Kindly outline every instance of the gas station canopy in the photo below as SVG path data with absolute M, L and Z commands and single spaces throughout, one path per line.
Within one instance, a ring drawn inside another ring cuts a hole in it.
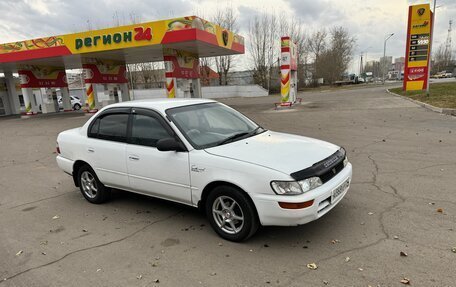
M 193 54 L 197 57 L 209 57 L 244 53 L 244 41 L 243 37 L 196 16 L 184 17 L 109 28 L 41 38 L 10 43 L 0 44 L 0 72 L 17 72 L 24 65 L 40 65 L 59 66 L 68 69 L 80 69 L 85 60 L 95 58 L 105 60 L 112 60 L 130 64 L 146 62 L 163 61 L 164 55 L 168 49 L 183 51 Z

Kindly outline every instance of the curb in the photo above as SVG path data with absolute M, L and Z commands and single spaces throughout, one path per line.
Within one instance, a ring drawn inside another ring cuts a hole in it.
M 386 92 L 392 95 L 408 100 L 426 109 L 439 113 L 452 116 L 456 116 L 456 109 L 446 108 L 441 108 L 433 106 L 429 104 L 414 100 L 408 97 L 403 96 L 392 92 L 388 89 L 386 89 Z

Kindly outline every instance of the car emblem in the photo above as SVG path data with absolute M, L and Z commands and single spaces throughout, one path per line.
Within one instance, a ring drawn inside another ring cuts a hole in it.
M 204 172 L 205 170 L 205 168 L 200 168 L 194 165 L 191 166 L 191 171 L 194 172 Z
M 227 31 L 225 30 L 224 29 L 222 33 L 222 37 L 224 45 L 225 46 L 227 46 L 228 42 L 228 36 L 229 36 Z
M 336 173 L 336 169 L 334 168 L 333 167 L 332 171 L 335 176 Z
M 417 11 L 418 15 L 421 16 L 424 14 L 425 10 L 425 8 L 419 8 Z

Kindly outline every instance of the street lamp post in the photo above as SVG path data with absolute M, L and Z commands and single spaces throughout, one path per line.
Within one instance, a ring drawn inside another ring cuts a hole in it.
M 373 48 L 370 46 L 366 48 L 365 47 L 364 51 L 361 51 L 360 71 L 360 75 L 359 75 L 360 77 L 362 73 L 365 73 L 363 63 L 363 55 L 364 57 L 364 61 L 367 65 L 367 55 L 368 49 Z M 363 78 L 365 82 L 366 84 L 366 76 Z
M 384 43 L 383 59 L 385 63 L 386 61 L 386 46 L 387 40 L 393 36 L 395 34 L 393 33 L 390 34 L 385 38 Z M 385 64 L 383 68 L 382 66 L 382 72 L 383 84 L 385 84 L 385 70 L 386 66 Z

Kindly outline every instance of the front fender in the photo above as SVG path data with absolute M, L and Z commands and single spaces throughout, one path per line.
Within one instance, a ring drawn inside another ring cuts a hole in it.
M 274 194 L 270 186 L 271 180 L 293 180 L 290 175 L 262 166 L 216 155 L 210 154 L 202 150 L 194 150 L 190 152 L 190 175 L 192 194 L 192 203 L 195 207 L 201 199 L 204 188 L 210 184 L 219 181 L 226 182 L 239 187 L 248 194 L 254 193 L 259 194 Z

